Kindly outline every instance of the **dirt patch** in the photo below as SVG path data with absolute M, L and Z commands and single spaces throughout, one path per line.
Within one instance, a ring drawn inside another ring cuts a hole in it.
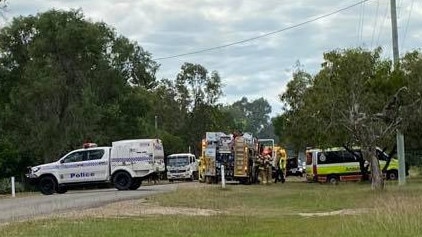
M 221 211 L 216 210 L 195 208 L 181 207 L 164 207 L 157 204 L 152 203 L 148 203 L 144 198 L 139 200 L 135 200 L 125 201 L 113 203 L 100 207 L 87 209 L 82 211 L 73 211 L 64 213 L 59 215 L 61 217 L 69 217 L 73 218 L 86 217 L 131 217 L 135 216 L 156 215 L 177 215 L 200 216 L 209 216 L 226 213 Z
M 198 216 L 210 216 L 222 214 L 227 214 L 230 212 L 225 211 L 209 209 L 182 207 L 165 207 L 155 203 L 151 203 L 144 199 L 140 199 L 138 200 L 134 200 L 124 201 L 108 204 L 100 207 L 87 209 L 85 210 L 72 211 L 60 214 L 60 217 L 76 218 L 85 217 L 129 217 L 155 215 L 175 215 Z M 301 213 L 297 213 L 297 215 L 305 217 L 330 216 L 343 215 L 357 215 L 367 213 L 371 210 L 365 208 L 361 208 L 359 209 L 347 209 L 325 212 Z
M 298 215 L 306 217 L 325 216 L 345 215 L 356 215 L 366 213 L 370 212 L 369 211 L 369 209 L 365 209 L 361 208 L 363 209 L 344 209 L 335 211 L 325 212 L 306 213 L 298 213 Z

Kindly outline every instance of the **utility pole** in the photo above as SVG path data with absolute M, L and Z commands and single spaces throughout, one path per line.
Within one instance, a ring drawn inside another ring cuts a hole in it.
M 392 33 L 393 58 L 394 65 L 394 69 L 398 67 L 399 61 L 398 35 L 397 24 L 396 1 L 397 0 L 390 0 L 391 15 Z M 400 129 L 397 129 L 396 139 L 397 143 L 397 152 L 399 163 L 399 172 L 398 177 L 399 181 L 399 185 L 404 185 L 406 182 L 405 159 L 404 136 L 401 132 Z
M 396 4 L 396 0 L 390 0 L 391 10 L 391 15 L 392 33 L 392 38 L 393 54 L 393 58 L 394 66 L 398 66 L 399 61 L 399 57 L 398 38 L 397 21 Z
M 155 134 L 157 138 L 158 132 L 157 134 L 158 124 L 158 120 L 157 122 L 158 117 L 159 116 L 155 115 Z

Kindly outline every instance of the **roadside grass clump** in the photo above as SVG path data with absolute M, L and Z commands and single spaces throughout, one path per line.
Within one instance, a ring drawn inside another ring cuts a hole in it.
M 12 186 L 12 184 L 10 178 L 2 178 L 4 179 L 0 179 L 0 194 L 11 194 Z M 25 191 L 25 187 L 23 183 L 21 182 L 15 182 L 15 191 L 16 193 L 20 192 L 24 192 Z
M 420 190 L 416 191 L 414 190 L 396 189 L 386 195 L 382 195 L 370 201 L 373 207 L 372 211 L 363 215 L 355 216 L 350 220 L 343 222 L 342 236 L 382 236 L 383 233 L 386 236 L 422 236 L 422 211 L 421 194 Z

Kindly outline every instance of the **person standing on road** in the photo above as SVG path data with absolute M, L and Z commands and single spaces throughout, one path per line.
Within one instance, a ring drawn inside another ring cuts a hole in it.
M 276 156 L 276 160 L 275 164 L 276 168 L 275 183 L 279 182 L 277 181 L 284 183 L 285 181 L 286 160 L 286 156 L 285 152 L 280 151 L 278 155 Z
M 258 160 L 259 163 L 258 163 L 260 182 L 263 184 L 268 184 L 272 182 L 272 171 L 271 167 L 272 159 L 271 152 L 273 152 L 269 149 L 263 149 L 262 153 L 259 155 Z

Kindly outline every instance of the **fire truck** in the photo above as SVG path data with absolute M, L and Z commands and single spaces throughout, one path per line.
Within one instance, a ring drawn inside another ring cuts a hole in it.
M 224 176 L 227 181 L 237 181 L 243 184 L 248 184 L 257 182 L 257 171 L 256 162 L 258 147 L 258 140 L 248 133 L 240 134 L 226 134 L 222 132 L 207 132 L 205 137 L 202 141 L 202 152 L 199 164 L 199 181 L 209 183 L 218 183 L 221 179 L 221 167 L 224 166 Z

